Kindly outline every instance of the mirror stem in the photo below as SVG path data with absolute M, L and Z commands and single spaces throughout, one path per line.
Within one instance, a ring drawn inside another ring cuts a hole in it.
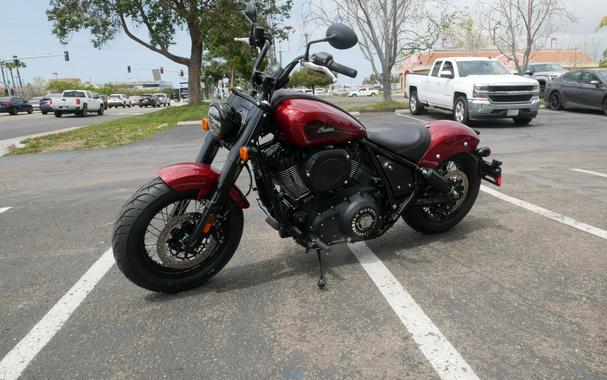
M 304 56 L 304 60 L 307 61 L 308 61 L 309 55 L 310 46 L 313 44 L 322 42 L 326 42 L 330 39 L 328 38 L 324 38 L 322 39 L 310 41 L 307 45 L 306 50 Z

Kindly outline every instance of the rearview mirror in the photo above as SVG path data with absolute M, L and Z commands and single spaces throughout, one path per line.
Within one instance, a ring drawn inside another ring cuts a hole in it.
M 343 50 L 348 49 L 356 45 L 358 41 L 357 35 L 352 29 L 345 25 L 340 23 L 334 23 L 327 29 L 326 36 L 327 40 L 331 46 L 337 49 Z
M 590 80 L 590 84 L 596 86 L 596 87 L 600 87 L 601 83 L 600 82 L 596 80 L 592 80 L 591 82 Z
M 534 73 L 530 70 L 528 70 L 524 73 L 527 75 L 532 76 L 533 74 Z
M 250 23 L 253 24 L 256 22 L 256 6 L 254 2 L 253 1 L 249 1 L 246 6 L 246 8 L 244 12 L 245 17 L 249 20 Z

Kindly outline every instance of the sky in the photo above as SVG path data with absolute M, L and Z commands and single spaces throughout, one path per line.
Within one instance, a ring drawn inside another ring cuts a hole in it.
M 162 66 L 167 70 L 179 70 L 183 67 L 139 45 L 124 35 L 110 41 L 100 50 L 92 46 L 89 33 L 85 31 L 74 34 L 66 45 L 62 45 L 52 33 L 52 27 L 46 16 L 45 12 L 48 7 L 48 0 L 38 0 L 16 1 L 0 0 L 3 4 L 0 22 L 0 58 L 9 58 L 14 55 L 25 56 L 60 54 L 65 50 L 69 51 L 70 61 L 65 63 L 62 57 L 27 60 L 27 68 L 22 70 L 23 82 L 31 82 L 34 77 L 41 77 L 46 80 L 56 77 L 53 73 L 58 73 L 58 77 L 74 77 L 97 84 L 115 81 L 138 80 L 152 80 L 151 69 Z M 556 47 L 565 48 L 576 46 L 583 47 L 587 53 L 597 56 L 607 47 L 607 30 L 595 33 L 595 28 L 602 16 L 607 15 L 607 0 L 577 0 L 574 2 L 566 1 L 571 11 L 577 18 L 577 22 L 566 26 L 566 33 L 559 35 Z M 304 24 L 301 17 L 303 0 L 296 0 L 288 22 L 295 30 L 288 42 L 282 42 L 279 46 L 279 50 L 283 50 L 283 64 L 304 52 L 303 32 L 312 32 L 312 37 L 324 34 L 324 29 Z M 325 44 L 317 44 L 315 50 L 331 52 L 336 61 L 353 67 L 359 71 L 357 79 L 351 80 L 342 76 L 339 81 L 354 84 L 359 83 L 372 72 L 370 67 L 357 46 L 347 51 L 338 51 Z M 175 54 L 188 56 L 189 40 L 185 34 L 177 36 L 176 45 L 171 49 Z M 474 7 L 478 0 L 451 0 L 457 8 Z M 170 81 L 176 85 L 181 80 L 177 73 L 165 72 L 162 79 Z M 127 65 L 132 66 L 132 74 L 127 73 Z M 137 30 L 140 35 L 145 36 L 144 30 Z

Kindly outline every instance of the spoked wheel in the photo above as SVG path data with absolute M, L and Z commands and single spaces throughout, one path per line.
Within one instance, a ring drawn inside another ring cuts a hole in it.
M 231 203 L 226 204 L 218 214 L 213 216 L 215 220 L 208 234 L 196 248 L 188 249 L 185 243 L 198 224 L 206 200 L 196 200 L 196 192 L 175 192 L 158 178 L 136 192 L 123 208 L 122 212 L 114 228 L 113 245 L 114 253 L 119 269 L 134 283 L 149 290 L 164 292 L 175 292 L 193 288 L 203 284 L 223 268 L 231 258 L 239 244 L 243 228 L 243 214 L 239 207 Z
M 477 159 L 469 154 L 461 154 L 446 160 L 437 168 L 437 172 L 448 180 L 462 196 L 451 204 L 436 204 L 428 206 L 421 206 L 413 204 L 404 211 L 403 218 L 408 225 L 417 231 L 428 234 L 433 234 L 447 231 L 456 225 L 465 217 L 472 207 L 477 197 L 480 186 L 480 179 Z M 435 189 L 429 186 L 421 189 L 418 198 L 430 198 L 441 194 Z

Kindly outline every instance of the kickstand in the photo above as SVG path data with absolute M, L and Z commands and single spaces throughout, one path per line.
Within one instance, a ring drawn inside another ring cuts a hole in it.
M 320 276 L 317 284 L 319 288 L 323 289 L 326 285 L 326 281 L 324 275 L 324 268 L 322 258 L 322 251 L 321 249 L 317 249 L 317 256 L 319 264 Z

